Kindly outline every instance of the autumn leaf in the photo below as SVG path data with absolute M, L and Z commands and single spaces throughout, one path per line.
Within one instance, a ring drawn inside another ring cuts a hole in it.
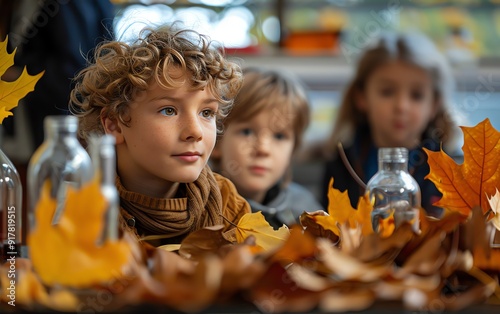
M 180 246 L 179 250 L 179 254 L 184 257 L 188 259 L 192 259 L 197 260 L 202 256 L 208 253 L 214 253 L 222 247 L 226 245 L 230 245 L 232 243 L 226 239 L 223 234 L 224 225 L 216 225 L 214 226 L 206 227 L 191 233 L 183 240 Z
M 314 238 L 307 230 L 303 230 L 300 226 L 296 225 L 290 229 L 290 235 L 281 248 L 273 254 L 270 260 L 279 262 L 285 265 L 304 259 L 311 258 L 316 254 L 317 250 Z
M 500 193 L 497 188 L 495 194 L 491 198 L 487 198 L 490 205 L 492 211 L 494 215 L 491 221 L 495 227 L 496 229 L 500 231 Z
M 383 265 L 379 265 L 361 262 L 355 257 L 343 252 L 338 248 L 330 245 L 326 239 L 317 239 L 318 252 L 318 259 L 325 264 L 325 265 L 334 275 L 343 280 L 353 280 L 363 282 L 370 282 L 378 280 L 389 273 L 390 269 Z
M 325 285 L 319 280 L 310 280 L 310 277 L 305 280 L 291 275 L 290 268 L 286 268 L 280 262 L 273 262 L 268 267 L 265 273 L 246 294 L 259 310 L 260 313 L 305 313 L 314 309 L 317 305 L 322 295 L 321 289 L 316 289 L 312 290 L 305 287 L 302 283 L 309 281 L 313 283 L 317 281 L 321 282 L 318 286 L 322 289 L 321 285 Z
M 473 262 L 476 267 L 483 270 L 490 270 L 500 272 L 500 248 L 491 241 L 494 241 L 497 230 L 490 224 L 486 222 L 479 207 L 474 207 L 472 210 L 472 214 L 470 219 L 466 223 L 462 229 L 465 239 L 464 244 L 466 249 L 472 251 L 473 257 Z
M 24 67 L 21 76 L 13 82 L 7 82 L 0 79 L 0 125 L 5 118 L 12 115 L 10 111 L 18 105 L 19 100 L 25 97 L 30 92 L 34 90 L 34 86 L 43 75 L 44 71 L 35 75 L 29 75 L 27 72 L 26 67 Z M 16 50 L 9 54 L 7 51 L 7 47 L 8 37 L 2 42 L 0 42 L 0 78 L 4 75 L 8 68 L 14 65 L 14 57 Z
M 492 195 L 500 184 L 500 164 L 497 159 L 500 154 L 500 133 L 493 128 L 488 118 L 473 127 L 461 127 L 464 134 L 464 144 L 462 148 L 464 153 L 464 161 L 460 166 L 442 150 L 434 152 L 424 148 L 428 156 L 428 163 L 430 167 L 430 171 L 426 178 L 432 181 L 443 195 L 441 199 L 433 205 L 457 211 L 466 216 L 470 214 L 472 208 L 476 206 L 480 206 L 484 214 L 488 212 L 490 208 L 487 197 L 487 195 Z
M 284 225 L 277 230 L 274 230 L 265 219 L 262 213 L 260 211 L 255 213 L 248 213 L 243 216 L 238 223 L 236 229 L 236 238 L 238 243 L 242 243 L 250 236 L 255 236 L 256 244 L 261 247 L 266 251 L 272 250 L 282 245 L 289 236 L 290 233 L 288 227 Z
M 371 220 L 371 215 L 373 207 L 369 199 L 368 195 L 363 195 L 365 196 L 360 197 L 357 205 L 356 215 L 353 216 L 350 222 L 351 225 L 358 224 L 362 227 L 362 235 L 366 236 L 374 233 Z M 382 237 L 386 237 L 391 235 L 395 228 L 394 223 L 394 219 L 392 215 L 385 219 L 381 219 L 379 222 L 379 235 Z
M 340 235 L 340 230 L 338 226 L 342 224 L 347 224 L 352 228 L 361 227 L 361 233 L 364 236 L 374 233 L 372 226 L 371 219 L 372 206 L 367 195 L 360 196 L 356 210 L 351 206 L 347 190 L 343 192 L 341 192 L 333 187 L 334 178 L 330 180 L 328 195 L 329 202 L 328 209 L 329 216 L 320 217 L 316 217 L 317 221 L 323 228 L 328 229 L 337 235 Z M 379 233 L 380 235 L 385 237 L 390 235 L 394 229 L 394 221 L 389 219 L 380 222 Z
M 329 227 L 327 223 L 331 223 L 331 229 L 336 235 L 340 235 L 340 231 L 337 224 L 343 224 L 349 221 L 353 214 L 355 214 L 355 209 L 351 207 L 350 201 L 347 190 L 341 193 L 338 189 L 333 188 L 334 178 L 331 178 L 329 185 L 328 196 L 329 203 L 328 204 L 328 212 L 331 218 L 332 219 L 325 219 L 319 222 L 321 224 L 325 227 Z
M 316 237 L 330 239 L 334 243 L 338 243 L 340 238 L 338 233 L 337 235 L 333 230 L 338 230 L 338 226 L 336 225 L 334 220 L 330 218 L 324 218 L 325 216 L 329 216 L 329 214 L 323 210 L 319 210 L 312 212 L 303 212 L 299 218 L 301 226 L 308 231 L 312 235 Z
M 34 268 L 44 283 L 51 286 L 58 284 L 75 287 L 85 287 L 119 278 L 132 256 L 131 247 L 124 241 L 107 241 L 100 245 L 96 244 L 101 235 L 104 223 L 104 215 L 107 203 L 100 191 L 99 182 L 96 175 L 95 180 L 78 190 L 68 187 L 65 209 L 58 224 L 53 227 L 52 219 L 56 206 L 56 200 L 50 196 L 50 180 L 45 183 L 41 192 L 41 197 L 36 207 L 36 225 L 28 237 L 29 252 Z

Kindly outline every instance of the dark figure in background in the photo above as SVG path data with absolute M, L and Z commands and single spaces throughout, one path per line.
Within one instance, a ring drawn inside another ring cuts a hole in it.
M 73 76 L 85 67 L 87 55 L 92 56 L 91 50 L 104 39 L 112 36 L 112 24 L 114 16 L 114 7 L 109 0 L 0 0 L 0 38 L 2 42 L 8 34 L 9 53 L 17 48 L 14 64 L 1 78 L 6 81 L 16 80 L 25 66 L 31 76 L 45 70 L 44 75 L 37 83 L 33 92 L 28 93 L 21 101 L 20 105 L 13 109 L 14 116 L 2 123 L 3 132 L 1 142 L 3 150 L 12 160 L 20 175 L 23 186 L 26 186 L 26 176 L 28 161 L 34 150 L 40 146 L 44 139 L 43 120 L 47 115 L 62 115 L 69 114 L 68 108 Z M 26 213 L 26 194 L 23 194 L 23 213 Z M 27 224 L 27 217 L 23 215 L 23 225 Z M 24 120 L 22 113 L 27 116 Z
M 71 80 L 75 74 L 85 67 L 87 55 L 92 56 L 89 52 L 104 39 L 110 39 L 112 35 L 112 24 L 114 16 L 114 5 L 108 0 L 54 0 L 38 1 L 0 0 L 1 8 L 12 8 L 11 22 L 8 28 L 10 50 L 16 47 L 15 65 L 19 66 L 19 71 L 26 65 L 30 74 L 38 73 L 45 70 L 45 74 L 38 82 L 34 91 L 28 94 L 23 100 L 29 124 L 33 138 L 34 150 L 42 143 L 44 138 L 43 121 L 47 115 L 63 115 L 69 113 L 68 109 L 69 97 L 72 86 Z M 12 119 L 8 119 L 5 126 L 7 135 L 13 132 Z

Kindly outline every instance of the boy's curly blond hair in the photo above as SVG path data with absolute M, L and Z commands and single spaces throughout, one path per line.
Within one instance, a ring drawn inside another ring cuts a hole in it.
M 69 108 L 71 113 L 79 117 L 79 136 L 86 142 L 91 134 L 104 134 L 101 118 L 102 114 L 112 119 L 117 119 L 126 126 L 130 121 L 127 117 L 128 104 L 133 100 L 137 92 L 147 90 L 151 83 L 155 81 L 164 88 L 178 88 L 184 84 L 183 78 L 171 75 L 171 68 L 179 68 L 182 72 L 187 74 L 193 89 L 202 89 L 207 88 L 220 103 L 217 115 L 217 123 L 219 132 L 222 126 L 221 120 L 226 116 L 242 84 L 242 76 L 240 66 L 226 59 L 222 50 L 214 47 L 214 43 L 208 37 L 190 29 L 178 29 L 175 25 L 156 28 L 145 28 L 135 42 L 131 44 L 119 41 L 108 41 L 96 47 L 93 61 L 75 77 L 75 87 L 71 92 Z

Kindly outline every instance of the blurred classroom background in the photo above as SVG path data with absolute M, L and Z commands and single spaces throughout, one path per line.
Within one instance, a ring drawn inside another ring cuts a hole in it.
M 312 122 L 306 133 L 304 151 L 310 145 L 323 141 L 330 132 L 343 89 L 349 80 L 360 52 L 383 31 L 405 31 L 418 30 L 428 35 L 448 58 L 455 74 L 456 90 L 454 97 L 455 106 L 466 116 L 465 125 L 473 126 L 488 117 L 495 128 L 500 131 L 500 0 L 490 0 L 435 1 L 429 0 L 252 0 L 132 1 L 114 0 L 117 11 L 115 22 L 115 34 L 125 39 L 145 24 L 179 20 L 219 41 L 224 45 L 229 56 L 237 59 L 245 66 L 257 65 L 277 69 L 284 69 L 297 73 L 307 86 L 312 108 Z M 306 158 L 295 161 L 294 179 L 318 194 L 318 180 L 321 176 L 321 161 L 314 159 Z
M 358 55 L 381 32 L 389 30 L 403 31 L 418 30 L 429 36 L 448 58 L 452 65 L 456 81 L 455 106 L 465 114 L 467 126 L 473 126 L 488 117 L 495 128 L 500 131 L 500 0 L 463 0 L 459 1 L 431 0 L 192 0 L 111 0 L 115 10 L 113 25 L 115 37 L 125 40 L 132 39 L 137 30 L 147 25 L 153 25 L 180 20 L 187 26 L 208 35 L 222 44 L 230 57 L 238 60 L 242 66 L 257 65 L 275 69 L 285 69 L 298 74 L 308 88 L 313 113 L 312 122 L 306 134 L 305 143 L 316 143 L 326 138 L 331 129 L 343 89 L 352 74 Z M 317 159 L 301 159 L 296 162 L 294 169 L 294 179 L 317 193 L 321 174 L 321 166 Z M 17 153 L 24 140 L 10 143 L 12 152 Z M 53 1 L 62 5 L 66 1 Z

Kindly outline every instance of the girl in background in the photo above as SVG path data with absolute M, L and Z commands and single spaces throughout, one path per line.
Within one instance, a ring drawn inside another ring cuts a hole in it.
M 300 81 L 290 74 L 255 68 L 248 68 L 243 71 L 243 86 L 235 99 L 234 106 L 224 122 L 224 134 L 219 140 L 211 157 L 215 169 L 234 183 L 238 191 L 250 204 L 253 212 L 261 211 L 269 223 L 276 229 L 284 224 L 289 225 L 299 222 L 299 216 L 305 211 L 313 211 L 322 209 L 322 207 L 309 190 L 291 181 L 291 164 L 293 155 L 301 143 L 303 134 L 307 127 L 310 119 L 309 104 L 305 89 Z
M 458 149 L 458 140 L 461 134 L 458 125 L 458 115 L 452 111 L 450 96 L 453 89 L 453 80 L 446 60 L 430 39 L 419 33 L 396 34 L 390 33 L 379 38 L 374 45 L 366 49 L 359 61 L 354 78 L 347 87 L 331 135 L 325 148 L 328 159 L 325 165 L 323 184 L 322 202 L 325 207 L 328 201 L 327 194 L 330 178 L 334 178 L 334 188 L 344 192 L 347 188 L 352 207 L 356 207 L 360 196 L 364 195 L 364 188 L 358 184 L 339 155 L 338 144 L 342 143 L 348 162 L 364 184 L 377 172 L 377 149 L 383 147 L 406 147 L 409 151 L 409 171 L 420 185 L 422 196 L 422 206 L 429 215 L 440 216 L 442 210 L 432 205 L 442 196 L 433 183 L 424 177 L 430 172 L 424 147 L 434 151 L 439 150 L 441 145 L 448 154 L 454 154 Z

